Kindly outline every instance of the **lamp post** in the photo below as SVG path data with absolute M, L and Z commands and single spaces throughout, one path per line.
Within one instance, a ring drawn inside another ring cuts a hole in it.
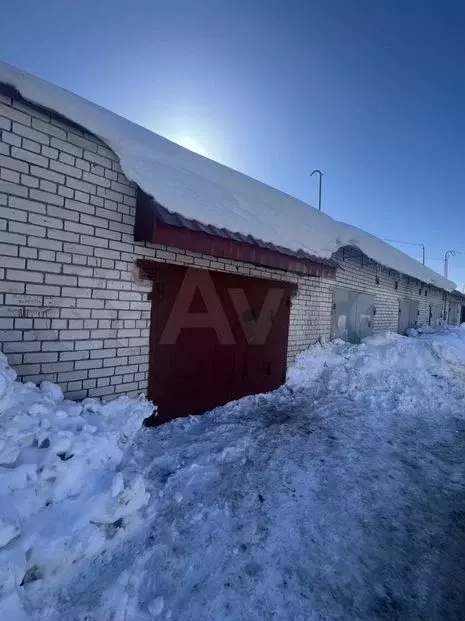
M 319 189 L 318 208 L 320 212 L 322 209 L 322 178 L 323 174 L 321 170 L 317 169 L 315 169 L 311 174 L 310 176 L 313 176 L 316 172 L 319 176 Z
M 445 252 L 444 259 L 444 276 L 447 280 L 448 276 L 449 260 L 449 256 L 453 256 L 455 255 L 457 251 L 453 250 L 448 250 Z

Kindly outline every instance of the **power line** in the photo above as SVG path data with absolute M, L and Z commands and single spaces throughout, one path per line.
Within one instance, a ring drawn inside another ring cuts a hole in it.
M 422 248 L 422 260 L 423 266 L 425 263 L 425 246 L 423 243 L 419 243 L 407 242 L 396 240 L 385 239 L 383 240 L 392 243 L 401 244 L 414 246 L 418 246 Z
M 432 261 L 436 261 L 444 263 L 445 259 L 444 257 L 435 257 L 425 256 L 425 248 L 424 244 L 420 243 L 411 242 L 398 240 L 387 239 L 383 238 L 383 241 L 403 245 L 407 245 L 421 247 L 423 251 L 422 256 L 422 261 L 425 265 L 425 260 Z M 451 256 L 458 255 L 465 255 L 465 252 L 457 251 L 447 251 L 450 252 Z
M 391 243 L 395 243 L 407 245 L 421 246 L 424 244 L 409 242 L 401 241 L 397 240 L 387 239 L 383 238 L 383 240 Z

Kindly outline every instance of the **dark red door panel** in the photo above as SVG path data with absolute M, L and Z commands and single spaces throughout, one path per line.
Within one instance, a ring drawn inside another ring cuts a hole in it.
M 215 272 L 166 264 L 154 264 L 151 274 L 153 278 L 149 396 L 158 406 L 157 422 L 164 422 L 172 418 L 201 413 L 245 395 L 273 390 L 281 384 L 285 375 L 290 305 L 290 298 L 296 286 L 288 283 Z

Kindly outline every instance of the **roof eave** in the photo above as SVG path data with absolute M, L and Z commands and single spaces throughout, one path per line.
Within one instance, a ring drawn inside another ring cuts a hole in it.
M 302 251 L 295 252 L 246 236 L 200 223 L 194 220 L 190 220 L 169 211 L 139 189 L 137 199 L 135 230 L 135 241 L 170 246 L 186 251 L 212 256 L 216 258 L 253 264 L 258 266 L 285 271 L 309 277 L 323 277 L 334 278 L 338 264 L 333 259 L 321 259 L 308 255 Z

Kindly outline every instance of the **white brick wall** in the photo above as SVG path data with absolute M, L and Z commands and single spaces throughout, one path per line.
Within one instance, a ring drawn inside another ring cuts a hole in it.
M 124 177 L 114 155 L 97 139 L 22 104 L 2 98 L 0 112 L 0 344 L 21 377 L 33 381 L 48 378 L 60 383 L 69 396 L 79 398 L 90 394 L 110 397 L 123 392 L 133 394 L 145 390 L 147 384 L 150 307 L 146 294 L 150 289 L 150 282 L 137 282 L 131 277 L 136 256 L 131 234 L 135 208 L 135 189 Z
M 330 304 L 329 283 L 318 279 L 304 279 L 295 275 L 165 247 L 136 244 L 133 239 L 136 189 L 123 175 L 115 155 L 96 138 L 20 103 L 5 98 L 0 106 L 0 214 L 0 344 L 21 377 L 35 382 L 45 378 L 60 382 L 69 397 L 79 398 L 89 395 L 109 397 L 122 393 L 135 394 L 146 390 L 148 373 L 150 302 L 146 299 L 152 283 L 134 278 L 136 258 L 145 258 L 298 283 L 298 292 L 292 303 L 289 345 L 289 360 L 329 329 L 328 309 Z
M 332 293 L 335 282 L 327 279 L 309 278 L 161 246 L 148 246 L 133 241 L 136 189 L 124 176 L 115 155 L 95 137 L 23 104 L 1 97 L 0 106 L 0 345 L 22 379 L 37 381 L 46 378 L 60 383 L 69 397 L 80 398 L 89 395 L 110 398 L 121 393 L 136 394 L 146 390 L 148 373 L 150 306 L 147 296 L 152 284 L 136 277 L 135 262 L 139 257 L 298 283 L 298 291 L 292 302 L 288 355 L 289 362 L 312 342 L 330 337 Z M 374 285 L 374 266 L 361 266 L 360 255 L 345 252 L 339 259 L 343 268 L 338 272 L 337 285 L 374 292 L 377 300 L 376 329 L 396 329 L 398 298 L 408 293 L 415 297 L 415 284 L 399 280 L 399 291 L 394 291 L 393 278 L 386 270 L 380 270 L 380 285 Z M 428 287 L 428 297 L 421 303 L 422 319 L 426 319 L 426 308 L 434 295 L 439 300 L 443 293 Z
M 389 330 L 397 332 L 399 319 L 399 300 L 404 299 L 418 300 L 419 304 L 419 323 L 428 323 L 430 315 L 430 305 L 440 305 L 443 313 L 443 319 L 447 319 L 449 295 L 437 288 L 420 282 L 413 278 L 398 273 L 383 267 L 370 260 L 355 248 L 343 248 L 334 257 L 340 267 L 337 271 L 335 286 L 371 294 L 375 296 L 375 302 L 376 314 L 374 318 L 374 332 Z

